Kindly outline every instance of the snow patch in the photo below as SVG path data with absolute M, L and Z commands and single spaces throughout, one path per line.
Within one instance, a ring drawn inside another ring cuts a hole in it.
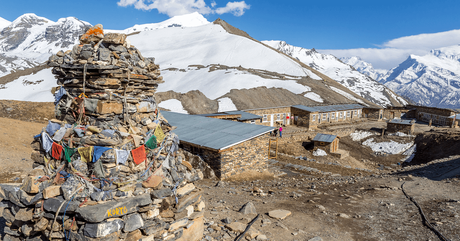
M 317 94 L 313 92 L 309 92 L 307 93 L 303 96 L 317 102 L 323 103 L 323 100 L 320 95 Z
M 30 101 L 39 102 L 54 102 L 54 96 L 51 92 L 52 88 L 57 86 L 55 78 L 50 69 L 44 69 L 34 74 L 23 76 L 15 80 L 4 85 L 0 85 L 0 99 L 5 100 Z
M 414 144 L 414 145 L 403 153 L 403 155 L 404 155 L 408 156 L 400 161 L 410 163 L 413 159 L 415 156 L 416 148 L 416 144 Z
M 222 98 L 218 99 L 218 112 L 223 112 L 228 111 L 237 110 L 237 107 L 236 107 L 231 99 L 227 97 Z
M 159 107 L 163 108 L 168 109 L 172 112 L 182 113 L 185 114 L 189 114 L 183 107 L 181 102 L 179 100 L 175 99 L 168 99 L 170 100 L 162 101 L 159 105 Z
M 230 92 L 231 89 L 248 89 L 260 87 L 275 88 L 283 88 L 296 94 L 300 94 L 308 90 L 309 87 L 299 84 L 294 80 L 266 79 L 256 75 L 234 69 L 224 70 L 216 70 L 212 71 L 208 68 L 203 68 L 201 69 L 188 69 L 185 71 L 178 71 L 165 69 L 161 70 L 163 78 L 167 80 L 167 84 L 161 84 L 158 88 L 158 92 L 166 92 L 170 90 L 181 93 L 186 93 L 193 90 L 199 90 L 207 97 L 214 100 Z
M 414 144 L 414 142 L 406 143 L 399 143 L 394 141 L 386 142 L 379 142 L 381 143 L 374 142 L 374 138 L 370 138 L 362 143 L 364 145 L 369 147 L 373 150 L 371 151 L 389 154 L 398 154 L 404 152 Z
M 366 104 L 360 99 L 356 98 L 352 95 L 344 91 L 332 86 L 330 86 L 331 89 L 337 93 L 338 93 L 347 98 L 348 99 L 355 101 L 367 106 L 367 104 Z
M 355 131 L 355 132 L 350 134 L 351 139 L 354 141 L 359 141 L 375 134 L 372 133 L 367 131 Z
M 317 149 L 317 150 L 313 152 L 313 156 L 327 156 L 327 154 L 324 150 L 320 149 Z

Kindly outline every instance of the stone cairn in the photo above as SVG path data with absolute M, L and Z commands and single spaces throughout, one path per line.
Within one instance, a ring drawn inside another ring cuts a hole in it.
M 201 199 L 202 192 L 192 183 L 203 178 L 203 173 L 213 173 L 200 158 L 178 148 L 179 138 L 172 132 L 173 128 L 160 113 L 154 96 L 158 84 L 163 82 L 159 69 L 152 58 L 144 58 L 139 51 L 126 40 L 127 34 L 103 33 L 102 25 L 96 25 L 80 37 L 80 43 L 71 50 L 51 56 L 48 62 L 60 85 L 55 91 L 56 119 L 51 120 L 41 134 L 37 135 L 32 145 L 35 150 L 32 154 L 34 169 L 23 181 L 22 185 L 2 184 L 0 190 L 0 200 L 6 222 L 4 240 L 199 240 L 203 237 L 203 216 L 205 204 Z

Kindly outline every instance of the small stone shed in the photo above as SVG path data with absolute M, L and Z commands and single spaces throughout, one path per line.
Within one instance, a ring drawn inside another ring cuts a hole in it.
M 397 119 L 393 119 L 387 122 L 387 132 L 392 133 L 400 132 L 408 134 L 413 134 L 414 132 L 414 126 L 415 120 L 409 120 Z
M 223 112 L 208 114 L 198 114 L 198 116 L 202 116 L 212 118 L 218 119 L 235 121 L 252 124 L 261 123 L 263 117 L 258 115 L 253 114 L 243 111 L 226 111 L 228 112 Z
M 270 127 L 213 118 L 162 111 L 163 116 L 168 119 L 169 124 L 178 127 L 173 131 L 179 136 L 180 142 L 180 147 L 200 157 L 213 168 L 218 178 L 225 179 L 248 170 L 264 171 L 267 167 L 268 139 L 267 134 L 275 128 Z
M 327 152 L 328 153 L 333 153 L 337 152 L 339 145 L 339 138 L 335 135 L 326 134 L 318 133 L 313 139 L 314 145 L 314 149 L 318 148 L 323 150 Z

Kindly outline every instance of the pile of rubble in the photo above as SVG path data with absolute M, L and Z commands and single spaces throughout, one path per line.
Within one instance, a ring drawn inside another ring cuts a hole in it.
M 37 135 L 33 144 L 35 151 L 32 155 L 35 169 L 24 180 L 21 186 L 1 185 L 0 192 L 1 205 L 6 223 L 4 240 L 45 240 L 49 239 L 72 240 L 200 240 L 203 235 L 203 210 L 205 205 L 201 198 L 202 192 L 195 187 L 193 182 L 203 178 L 203 173 L 198 166 L 212 177 L 212 171 L 201 159 L 179 148 L 179 138 L 172 132 L 173 128 L 160 113 L 155 98 L 155 91 L 162 78 L 153 58 L 144 58 L 139 51 L 126 40 L 127 35 L 110 33 L 104 35 L 101 25 L 96 25 L 85 33 L 71 51 L 57 53 L 50 58 L 49 62 L 60 86 L 55 90 L 56 119 L 51 120 L 41 134 Z

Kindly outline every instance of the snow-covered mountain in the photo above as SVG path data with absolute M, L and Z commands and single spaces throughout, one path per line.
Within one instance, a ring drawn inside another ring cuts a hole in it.
M 169 19 L 159 23 L 154 23 L 138 25 L 134 25 L 134 26 L 129 28 L 121 31 L 128 34 L 133 32 L 142 31 L 154 30 L 158 29 L 174 27 L 195 27 L 211 23 L 198 12 L 193 13 L 187 14 L 173 17 Z
M 374 68 L 371 63 L 366 62 L 361 59 L 362 58 L 356 57 L 343 57 L 339 59 L 346 64 L 353 66 L 355 69 L 361 73 L 366 75 L 377 81 L 380 81 L 383 76 L 388 72 L 388 70 L 382 69 L 374 69 Z
M 313 49 L 307 49 L 290 45 L 283 41 L 264 41 L 264 43 L 297 59 L 333 79 L 362 97 L 373 102 L 381 106 L 404 105 L 408 103 L 402 98 L 396 95 L 389 89 L 372 78 L 359 72 L 349 64 L 344 63 L 334 56 L 326 54 L 322 54 Z M 364 69 L 365 67 L 369 70 L 371 68 L 373 69 L 371 65 L 364 65 L 365 61 L 361 61 Z M 358 64 L 358 59 L 349 59 L 354 61 Z
M 5 27 L 11 24 L 11 22 L 5 19 L 0 17 L 0 30 L 1 30 Z
M 139 25 L 123 30 L 106 30 L 106 32 L 120 32 L 131 34 L 127 39 L 141 51 L 145 57 L 154 57 L 161 70 L 165 83 L 158 87 L 158 99 L 163 102 L 159 106 L 183 112 L 199 113 L 266 107 L 299 104 L 311 105 L 326 104 L 359 103 L 372 106 L 376 103 L 381 105 L 398 104 L 397 100 L 391 100 L 393 94 L 384 94 L 384 87 L 371 82 L 359 85 L 346 83 L 347 88 L 326 76 L 333 73 L 319 71 L 293 57 L 253 39 L 246 33 L 219 19 L 210 24 L 202 15 L 196 13 L 172 18 L 161 23 L 153 24 Z M 18 61 L 29 61 L 32 67 L 62 49 L 68 49 L 78 41 L 78 37 L 90 24 L 73 18 L 61 19 L 55 22 L 27 13 L 11 23 L 0 34 L 0 53 L 7 58 L 18 58 L 10 61 L 11 66 L 7 70 L 28 66 Z M 48 89 L 50 84 L 46 73 L 50 69 L 46 69 L 34 74 L 30 74 L 0 86 L 0 98 L 11 98 L 22 100 L 38 101 L 34 91 Z M 54 101 L 51 92 L 42 91 L 41 101 Z M 351 67 L 330 56 L 330 60 L 348 67 L 351 72 Z M 365 92 L 364 88 L 379 88 L 378 90 Z M 15 95 L 5 95 L 5 91 L 18 93 Z M 363 81 L 354 79 L 355 83 Z
M 52 53 L 55 53 L 60 50 L 67 50 L 77 42 L 80 35 L 85 32 L 87 28 L 92 26 L 88 23 L 77 19 L 73 17 L 62 18 L 55 22 L 42 17 L 37 16 L 34 14 L 24 14 L 4 27 L 0 32 L 0 76 L 4 76 L 14 70 L 18 70 L 36 66 L 46 61 Z
M 460 108 L 460 45 L 436 49 L 424 56 L 411 55 L 402 63 L 397 67 L 391 70 L 382 78 L 381 82 L 399 94 L 407 97 L 418 104 L 422 105 L 445 108 Z

